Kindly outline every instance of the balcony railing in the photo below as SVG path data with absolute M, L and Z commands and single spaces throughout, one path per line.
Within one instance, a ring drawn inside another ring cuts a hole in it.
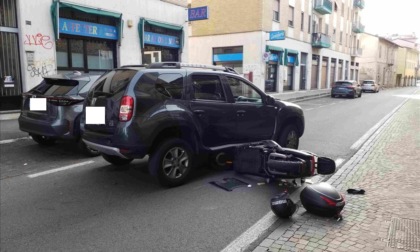
M 363 26 L 360 22 L 358 23 L 353 23 L 352 29 L 354 33 L 363 33 L 365 28 L 364 24 Z
M 326 14 L 331 14 L 332 12 L 332 1 L 328 0 L 315 0 L 314 5 L 314 9 L 319 13 L 323 15 Z
M 365 1 L 363 0 L 354 0 L 354 7 L 361 8 L 359 9 L 364 9 L 365 3 Z
M 328 35 L 320 33 L 312 33 L 312 46 L 318 48 L 329 48 L 331 45 L 331 37 Z
M 363 51 L 362 50 L 361 48 L 351 48 L 351 56 L 361 56 Z

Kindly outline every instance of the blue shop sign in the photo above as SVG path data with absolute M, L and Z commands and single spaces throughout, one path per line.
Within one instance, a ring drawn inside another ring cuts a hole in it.
M 208 19 L 209 17 L 208 7 L 206 6 L 202 6 L 204 7 L 200 7 L 192 8 L 188 9 L 188 21 L 191 21 Z
M 270 41 L 275 40 L 284 40 L 285 38 L 285 32 L 284 30 L 281 30 L 277 31 L 273 31 L 269 33 L 269 39 Z
M 294 55 L 288 55 L 287 57 L 289 65 L 290 64 L 294 64 L 295 62 L 295 60 L 296 56 Z
M 114 40 L 118 40 L 118 35 L 117 28 L 113 26 L 94 23 L 67 19 L 63 18 L 59 18 L 59 32 L 63 34 L 67 34 L 74 35 L 91 37 L 109 39 Z
M 156 45 L 160 46 L 176 48 L 180 48 L 180 41 L 178 37 L 160 34 L 149 32 L 144 32 L 144 43 L 147 44 Z
M 269 61 L 273 61 L 278 62 L 279 58 L 278 54 L 276 53 L 271 53 L 269 57 Z

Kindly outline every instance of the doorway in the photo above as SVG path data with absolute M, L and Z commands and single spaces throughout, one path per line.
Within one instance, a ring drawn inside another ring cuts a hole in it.
M 149 64 L 157 62 L 161 62 L 161 51 L 146 51 L 148 52 L 144 52 L 143 60 L 143 64 Z

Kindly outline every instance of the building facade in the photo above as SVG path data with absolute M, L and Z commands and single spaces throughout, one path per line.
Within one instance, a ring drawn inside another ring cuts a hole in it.
M 357 58 L 361 53 L 358 35 L 364 28 L 360 21 L 360 15 L 365 3 L 361 0 L 340 0 L 336 1 L 324 0 L 235 0 L 219 2 L 207 0 L 195 0 L 190 2 L 191 8 L 207 7 L 209 14 L 208 18 L 190 22 L 190 39 L 189 58 L 191 62 L 205 64 L 223 65 L 233 67 L 259 87 L 267 92 L 279 92 L 318 89 L 328 89 L 335 80 L 342 79 L 358 79 L 359 69 Z
M 47 0 L 28 1 L 20 0 L 0 0 L 0 51 L 1 55 L 0 76 L 0 110 L 20 108 L 19 100 L 21 93 L 29 90 L 41 82 L 43 76 L 72 71 L 79 71 L 89 73 L 100 73 L 122 65 L 149 63 L 157 61 L 188 61 L 188 27 L 186 21 L 186 13 L 187 1 L 179 0 L 127 0 L 117 1 L 105 0 L 99 1 L 89 0 L 55 1 Z
M 360 35 L 360 42 L 363 53 L 359 60 L 360 62 L 360 80 L 375 80 L 383 87 L 391 88 L 396 86 L 397 69 L 400 64 L 398 64 L 397 58 L 399 46 L 386 38 L 366 33 Z

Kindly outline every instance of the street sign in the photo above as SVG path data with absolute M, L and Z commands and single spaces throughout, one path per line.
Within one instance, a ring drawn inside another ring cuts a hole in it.
M 204 7 L 200 7 L 192 8 L 188 9 L 188 21 L 192 21 L 199 20 L 208 19 L 209 17 L 208 7 L 206 6 L 202 6 Z
M 285 38 L 285 32 L 284 30 L 280 30 L 278 31 L 274 31 L 270 32 L 269 40 L 271 41 L 272 40 L 284 40 Z

